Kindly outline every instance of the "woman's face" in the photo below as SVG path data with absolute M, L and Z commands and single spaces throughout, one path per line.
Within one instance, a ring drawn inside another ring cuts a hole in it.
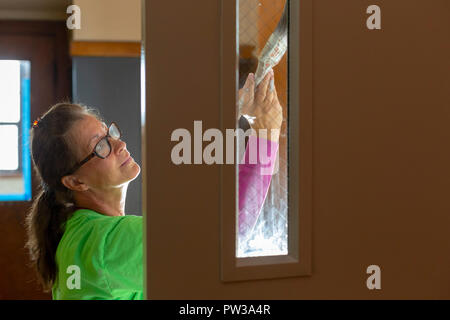
M 111 145 L 111 152 L 107 158 L 103 159 L 95 156 L 81 167 L 74 173 L 82 181 L 91 188 L 101 190 L 105 190 L 120 187 L 136 178 L 140 172 L 140 166 L 134 161 L 126 147 L 126 143 L 121 140 L 108 139 Z M 77 122 L 72 129 L 72 136 L 77 143 L 79 152 L 78 157 L 78 161 L 83 160 L 92 153 L 97 143 L 106 136 L 108 129 L 104 123 L 92 116 L 87 116 L 82 120 Z

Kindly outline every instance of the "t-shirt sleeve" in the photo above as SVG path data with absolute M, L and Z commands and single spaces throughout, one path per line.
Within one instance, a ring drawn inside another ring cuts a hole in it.
M 277 142 L 254 136 L 250 136 L 248 144 L 243 159 L 239 165 L 239 236 L 246 239 L 251 233 L 260 214 L 268 192 L 273 173 L 275 168 L 278 149 L 279 146 Z
M 107 281 L 111 291 L 118 291 L 122 290 L 131 291 L 143 291 L 143 221 L 141 216 L 123 216 L 113 225 L 106 236 L 103 255 L 105 270 Z

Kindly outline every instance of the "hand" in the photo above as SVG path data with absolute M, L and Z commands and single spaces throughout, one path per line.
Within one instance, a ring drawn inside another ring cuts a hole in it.
M 274 77 L 273 70 L 271 70 L 257 88 L 255 93 L 255 79 L 253 74 L 250 73 L 243 88 L 239 92 L 239 100 L 242 105 L 241 113 L 253 117 L 254 121 L 249 121 L 252 129 L 256 130 L 255 134 L 260 136 L 259 129 L 267 129 L 267 138 L 274 141 L 278 141 L 281 126 L 283 117 L 282 114 L 282 108 L 279 102 L 274 82 Z

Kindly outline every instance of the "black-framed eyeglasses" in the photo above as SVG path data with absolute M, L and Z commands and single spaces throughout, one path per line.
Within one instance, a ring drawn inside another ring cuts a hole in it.
M 118 126 L 115 122 L 112 122 L 108 128 L 108 132 L 106 136 L 99 141 L 94 148 L 93 152 L 87 157 L 83 160 L 76 164 L 70 171 L 67 175 L 73 174 L 76 171 L 82 166 L 94 157 L 96 156 L 102 159 L 106 159 L 110 155 L 112 148 L 108 138 L 112 138 L 114 140 L 118 140 L 123 136 Z

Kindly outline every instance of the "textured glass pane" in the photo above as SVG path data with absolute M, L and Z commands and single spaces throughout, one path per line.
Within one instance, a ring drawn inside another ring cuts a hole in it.
M 15 125 L 0 125 L 0 150 L 2 150 L 2 155 L 0 158 L 0 170 L 17 170 L 19 165 L 19 161 L 18 136 L 18 127 Z
M 245 131 L 251 127 L 253 119 L 242 111 L 242 92 L 249 74 L 254 73 L 258 84 L 268 66 L 273 65 L 275 84 L 277 95 L 283 110 L 283 119 L 276 158 L 276 163 L 269 179 L 265 177 L 252 177 L 251 167 L 244 167 L 240 166 L 237 179 L 238 183 L 239 209 L 237 215 L 237 257 L 284 255 L 288 254 L 288 206 L 288 152 L 287 121 L 288 109 L 287 38 L 287 24 L 284 32 L 277 28 L 282 17 L 289 17 L 284 13 L 287 0 L 239 0 L 238 24 L 239 50 L 239 111 L 239 128 Z M 246 150 L 239 150 L 239 158 L 243 160 L 243 154 L 247 154 L 251 139 L 247 139 Z M 271 149 L 273 145 L 266 146 Z
M 20 120 L 20 61 L 8 60 L 0 60 L 0 122 L 19 122 Z

